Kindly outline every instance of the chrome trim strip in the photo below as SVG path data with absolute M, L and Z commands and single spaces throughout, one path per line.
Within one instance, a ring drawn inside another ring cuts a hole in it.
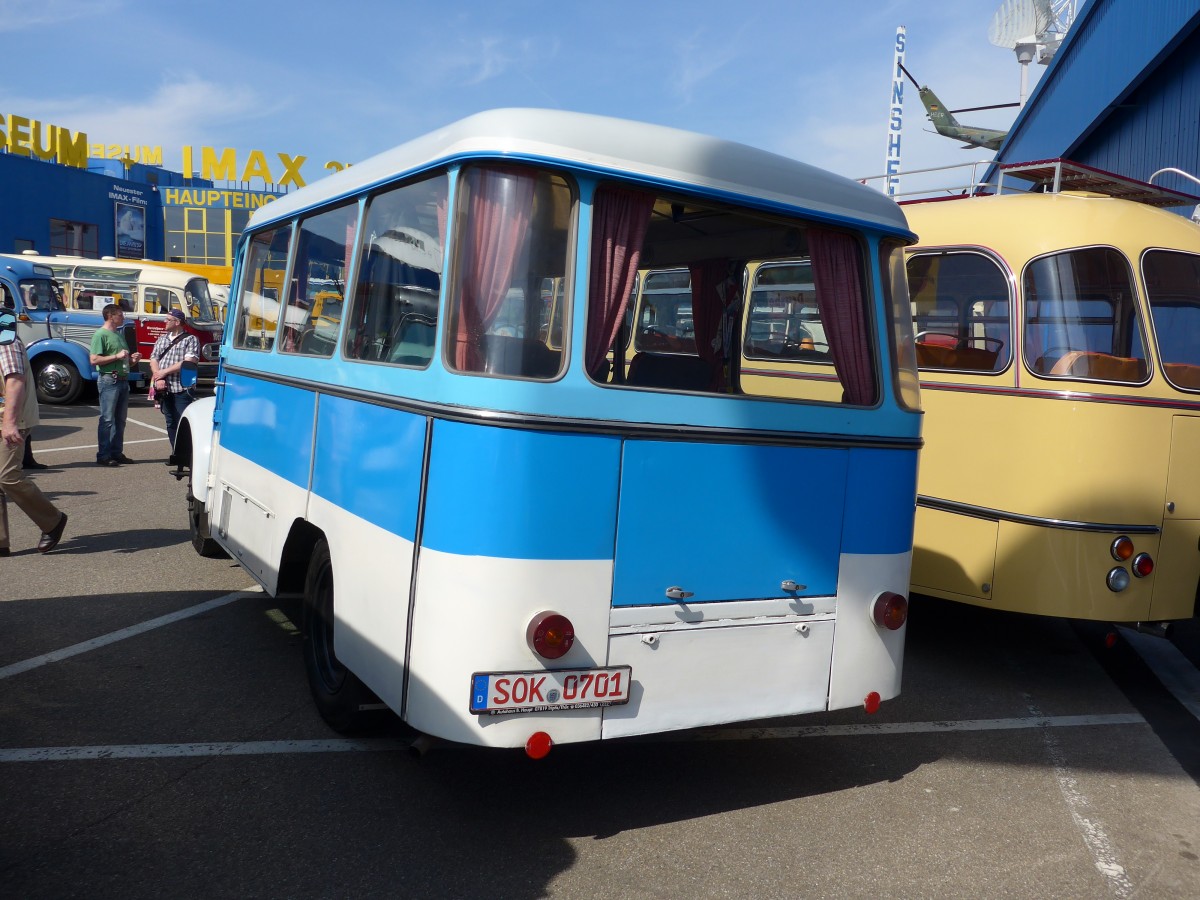
M 837 596 L 816 596 L 812 597 L 781 597 L 756 600 L 737 600 L 687 604 L 683 603 L 612 607 L 610 613 L 610 634 L 632 633 L 724 625 L 771 624 L 787 621 L 810 621 L 814 618 L 835 618 L 837 609 Z
M 993 521 L 1005 521 L 1035 526 L 1098 533 L 1158 534 L 1162 529 L 1155 525 L 1137 525 L 1084 522 L 1032 516 L 920 495 L 917 496 L 917 506 Z
M 226 365 L 226 372 L 345 399 L 354 400 L 443 420 L 500 427 L 592 434 L 600 434 L 666 441 L 700 440 L 712 443 L 748 443 L 770 445 L 867 448 L 902 450 L 920 450 L 924 439 L 916 438 L 785 432 L 700 426 L 645 423 L 540 415 L 531 413 L 514 413 L 417 400 L 341 386 L 314 383 L 304 379 Z

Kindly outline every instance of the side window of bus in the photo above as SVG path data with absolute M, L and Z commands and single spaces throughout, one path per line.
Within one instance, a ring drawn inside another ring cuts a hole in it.
M 234 345 L 239 348 L 268 350 L 273 346 L 280 312 L 279 296 L 286 270 L 291 231 L 290 225 L 283 225 L 273 229 L 255 234 L 249 243 L 243 265 L 242 283 L 234 335 Z
M 948 252 L 913 255 L 906 264 L 912 306 L 918 368 L 925 370 L 944 370 L 989 373 L 998 373 L 1007 368 L 1011 355 L 1011 330 L 1008 280 L 999 265 L 989 257 L 975 252 Z
M 102 289 L 84 286 L 76 294 L 74 308 L 82 310 L 93 310 L 98 312 L 103 310 L 105 306 L 115 303 L 124 306 L 120 302 L 120 297 Z
M 750 359 L 785 359 L 830 364 L 829 348 L 816 299 L 811 263 L 806 260 L 779 264 L 763 264 L 754 273 L 747 316 L 743 353 Z
M 48 280 L 36 279 L 37 280 L 22 281 L 19 286 L 24 307 L 28 310 L 47 311 L 55 309 L 54 297 L 52 285 Z
M 12 294 L 6 284 L 0 282 L 0 308 L 12 310 L 15 309 L 15 302 Z
M 1176 387 L 1191 391 L 1200 391 L 1200 256 L 1183 252 L 1152 250 L 1145 253 L 1142 260 L 1143 273 L 1160 358 L 1166 378 Z
M 344 354 L 351 359 L 397 365 L 427 367 L 433 357 L 438 316 L 444 253 L 448 180 L 444 174 L 384 191 L 369 199 L 360 242 L 360 260 L 353 303 L 345 335 Z
M 667 391 L 722 393 L 858 405 L 874 404 L 879 385 L 868 304 L 872 294 L 860 235 L 713 203 L 601 185 L 592 204 L 591 275 L 585 367 L 590 378 L 601 384 Z M 627 343 L 620 338 L 629 293 L 638 283 L 632 320 L 633 338 Z
M 144 291 L 143 300 L 143 312 L 147 314 L 162 315 L 173 309 L 180 309 L 190 315 L 182 306 L 179 295 L 165 288 L 146 287 Z
M 456 234 L 461 261 L 449 300 L 446 334 L 447 366 L 461 372 L 544 380 L 560 375 L 565 354 L 550 344 L 550 330 L 542 327 L 547 322 L 546 281 L 566 277 L 574 204 L 572 188 L 562 176 L 530 168 L 490 166 L 466 168 L 459 181 Z
M 354 246 L 354 230 L 357 219 L 357 203 L 349 203 L 301 220 L 296 241 L 296 259 L 293 267 L 281 339 L 281 352 L 327 357 L 332 356 L 341 324 L 347 275 Z
M 1122 383 L 1142 383 L 1149 377 L 1140 317 L 1129 264 L 1121 252 L 1110 248 L 1088 248 L 1041 257 L 1027 265 L 1023 278 L 1024 302 L 1024 359 L 1030 371 L 1042 377 L 1082 379 Z

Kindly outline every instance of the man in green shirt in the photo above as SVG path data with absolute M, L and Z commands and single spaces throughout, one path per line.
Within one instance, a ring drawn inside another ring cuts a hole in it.
M 117 304 L 108 304 L 103 310 L 104 325 L 93 334 L 90 349 L 90 362 L 99 369 L 98 387 L 100 414 L 97 433 L 98 446 L 97 465 L 113 467 L 134 461 L 123 454 L 123 440 L 128 408 L 129 394 L 128 376 L 131 366 L 138 363 L 141 354 L 130 351 L 121 332 L 124 322 L 124 312 Z

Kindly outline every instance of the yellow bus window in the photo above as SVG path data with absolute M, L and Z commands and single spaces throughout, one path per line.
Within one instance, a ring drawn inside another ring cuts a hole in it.
M 1125 383 L 1145 382 L 1148 372 L 1139 311 L 1128 262 L 1120 252 L 1111 248 L 1089 248 L 1048 255 L 1029 263 L 1023 277 L 1024 305 L 1024 357 L 1031 372 L 1042 377 L 1083 379 Z
M 920 369 L 998 373 L 1007 368 L 1011 354 L 1011 335 L 1008 281 L 1001 269 L 992 259 L 975 251 L 914 255 L 908 260 L 907 269 L 913 311 L 917 362 Z

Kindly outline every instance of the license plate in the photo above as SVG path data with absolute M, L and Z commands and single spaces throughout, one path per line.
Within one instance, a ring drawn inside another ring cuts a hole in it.
M 606 668 L 547 670 L 532 672 L 504 672 L 476 673 L 472 675 L 470 711 L 478 715 L 498 715 L 514 713 L 555 711 L 563 709 L 594 708 L 626 703 L 629 699 L 631 666 Z

